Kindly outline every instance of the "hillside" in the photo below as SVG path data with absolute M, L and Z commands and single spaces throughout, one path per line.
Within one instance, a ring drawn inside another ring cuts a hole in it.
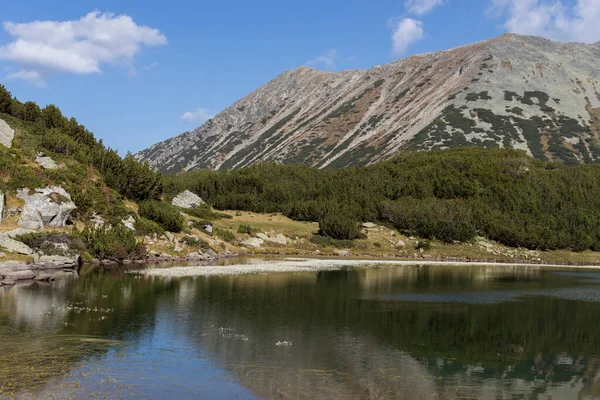
M 331 73 L 304 67 L 286 72 L 237 102 L 197 129 L 159 143 L 138 153 L 135 157 L 166 173 L 202 168 L 235 169 L 261 161 L 300 163 L 318 167 L 374 164 L 406 149 L 427 150 L 466 146 L 521 148 L 540 160 L 560 160 L 568 164 L 596 162 L 600 156 L 600 42 L 593 45 L 556 42 L 541 38 L 509 34 L 493 39 L 448 50 L 414 56 L 372 69 Z

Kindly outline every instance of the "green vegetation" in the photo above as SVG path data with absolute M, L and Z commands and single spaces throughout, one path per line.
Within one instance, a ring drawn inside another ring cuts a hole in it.
M 82 240 L 86 248 L 90 255 L 98 259 L 107 260 L 138 259 L 145 257 L 146 253 L 146 248 L 142 243 L 137 241 L 136 237 L 133 231 L 121 225 L 119 225 L 111 229 L 101 228 L 86 228 L 81 232 L 75 232 L 74 236 Z
M 209 243 L 204 240 L 197 238 L 189 236 L 185 236 L 180 239 L 179 238 L 179 242 L 184 244 L 188 246 L 200 249 L 210 249 L 210 247 Z
M 185 227 L 184 220 L 178 208 L 167 203 L 149 200 L 147 201 L 139 202 L 139 212 L 140 216 L 156 223 L 161 226 L 164 230 L 172 232 L 179 232 L 183 231 Z
M 222 239 L 227 242 L 233 242 L 235 239 L 235 235 L 232 231 L 225 229 L 215 228 L 214 231 L 215 234 Z
M 134 226 L 136 233 L 141 236 L 160 235 L 164 234 L 165 232 L 161 225 L 144 217 L 140 217 L 135 221 Z
M 241 234 L 246 234 L 250 235 L 257 232 L 257 230 L 249 225 L 247 224 L 240 224 L 238 228 L 237 232 Z
M 484 92 L 476 93 L 468 93 L 465 98 L 468 102 L 476 101 L 481 99 L 482 100 L 490 100 L 493 98 L 489 95 L 488 91 L 482 91 Z
M 497 149 L 461 148 L 441 151 L 402 153 L 394 159 L 370 167 L 320 170 L 304 166 L 263 163 L 239 170 L 226 172 L 194 171 L 169 179 L 181 180 L 191 190 L 219 209 L 235 209 L 261 213 L 281 212 L 292 219 L 320 222 L 321 232 L 334 238 L 357 238 L 356 223 L 360 221 L 380 221 L 390 223 L 404 232 L 425 238 L 434 238 L 448 242 L 469 240 L 478 234 L 510 246 L 534 249 L 600 249 L 600 166 L 586 165 L 571 167 L 536 160 L 517 150 Z

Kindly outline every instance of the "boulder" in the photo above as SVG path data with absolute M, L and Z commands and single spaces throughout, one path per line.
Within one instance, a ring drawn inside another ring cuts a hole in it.
M 371 222 L 367 222 L 362 224 L 363 228 L 369 229 L 373 229 L 377 227 L 377 225 Z
M 15 252 L 20 254 L 29 255 L 33 254 L 33 250 L 28 246 L 23 243 L 13 239 L 5 234 L 0 234 L 0 247 L 10 252 Z
M 257 247 L 255 248 L 261 247 L 261 246 L 264 242 L 264 240 L 260 238 L 250 238 L 240 243 L 243 245 L 253 247 Z
M 267 239 L 268 241 L 280 244 L 285 245 L 287 244 L 289 239 L 282 234 L 280 233 L 273 237 Z
M 396 248 L 403 248 L 407 246 L 403 240 L 399 240 L 392 243 L 392 246 Z
M 200 197 L 188 190 L 187 190 L 177 195 L 172 201 L 172 204 L 175 206 L 186 209 L 195 208 L 205 203 Z
M 347 257 L 351 255 L 350 251 L 348 250 L 337 250 L 336 249 L 335 254 L 342 257 Z
M 127 219 L 122 220 L 123 225 L 127 228 L 133 231 L 135 231 L 135 227 L 134 226 L 135 222 L 135 218 L 134 217 L 130 215 Z
M 0 258 L 2 258 L 6 256 L 6 253 L 2 252 L 0 252 Z
M 269 239 L 268 235 L 264 233 L 257 233 L 256 236 L 257 237 L 263 240 L 264 241 L 268 241 Z
M 71 213 L 77 208 L 70 196 L 62 187 L 55 186 L 33 190 L 26 189 L 21 189 L 17 191 L 17 196 L 25 200 L 25 204 L 22 210 L 19 222 L 19 226 L 23 228 L 36 229 L 43 229 L 44 226 L 57 227 L 64 227 Z
M 4 215 L 5 201 L 5 194 L 0 189 L 0 223 L 1 225 L 2 221 Z
M 4 146 L 9 148 L 12 147 L 12 142 L 14 138 L 14 131 L 4 120 L 0 119 L 0 144 Z
M 38 165 L 44 169 L 50 170 L 54 170 L 59 169 L 59 168 L 56 162 L 50 157 L 38 155 L 35 160 L 35 161 Z
M 203 230 L 210 234 L 211 233 L 213 233 L 213 226 L 210 224 L 208 224 L 203 226 Z
M 175 238 L 173 234 L 170 232 L 165 232 L 165 235 L 167 239 L 171 242 L 173 242 Z

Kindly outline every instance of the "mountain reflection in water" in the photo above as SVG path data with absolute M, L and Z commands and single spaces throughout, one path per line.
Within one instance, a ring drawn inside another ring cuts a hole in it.
M 197 398 L 384 399 L 477 398 L 600 398 L 600 325 L 593 320 L 600 311 L 598 276 L 587 272 L 542 270 L 534 267 L 448 266 L 403 266 L 349 268 L 333 271 L 200 277 L 175 279 L 137 276 L 120 271 L 81 270 L 79 274 L 61 276 L 53 284 L 18 285 L 11 289 L 0 288 L 0 339 L 4 345 L 0 351 L 0 398 L 13 392 L 23 397 L 50 398 L 59 394 L 76 397 L 100 394 L 108 397 Z

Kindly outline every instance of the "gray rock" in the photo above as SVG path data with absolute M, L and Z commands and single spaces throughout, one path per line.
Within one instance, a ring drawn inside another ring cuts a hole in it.
M 6 256 L 6 253 L 2 252 L 0 252 L 0 258 L 2 258 Z
M 213 231 L 213 226 L 210 224 L 208 224 L 203 226 L 203 230 L 207 232 L 208 233 L 212 233 Z
M 202 257 L 202 255 L 197 252 L 191 252 L 193 253 L 189 253 L 186 258 L 191 260 L 195 260 L 203 258 Z
M 367 229 L 372 229 L 377 227 L 378 226 L 374 223 L 370 222 L 365 222 L 367 223 L 363 223 L 362 226 Z
M 4 120 L 0 119 L 0 144 L 4 146 L 9 148 L 12 147 L 12 142 L 14 138 L 14 131 Z
M 265 241 L 268 241 L 269 239 L 268 235 L 264 233 L 257 233 L 256 236 L 257 237 Z
M 130 215 L 127 219 L 122 220 L 123 225 L 127 228 L 131 230 L 135 231 L 134 225 L 135 223 L 135 219 L 134 217 Z
M 58 165 L 57 164 L 51 157 L 38 155 L 34 161 L 44 169 L 50 170 L 54 170 L 59 169 Z
M 170 232 L 166 232 L 165 235 L 169 241 L 173 242 L 174 238 L 174 235 Z
M 260 238 L 250 238 L 240 243 L 243 244 L 241 245 L 259 248 L 264 242 L 264 240 Z
M 70 196 L 62 187 L 51 187 L 43 188 L 32 191 L 26 188 L 17 191 L 17 196 L 25 200 L 25 205 L 23 208 L 19 222 L 20 227 L 32 229 L 43 229 L 44 226 L 57 227 L 64 227 L 71 213 L 77 208 Z
M 15 252 L 19 254 L 29 255 L 33 254 L 33 250 L 28 246 L 23 243 L 13 239 L 5 234 L 0 234 L 0 247 L 10 252 Z
M 336 250 L 335 253 L 336 255 L 344 257 L 350 256 L 351 254 L 349 250 Z
M 22 270 L 20 271 L 15 271 L 7 272 L 5 275 L 5 281 L 7 277 L 8 278 L 14 281 L 23 280 L 27 280 L 35 278 L 36 275 L 34 271 L 28 270 Z
M 94 213 L 93 213 L 91 217 L 90 221 L 96 229 L 104 227 L 105 223 L 105 221 L 101 215 Z
M 287 244 L 289 239 L 282 234 L 280 233 L 273 237 L 267 239 L 268 241 L 280 244 L 285 245 Z
M 396 248 L 404 248 L 406 245 L 404 241 L 400 240 L 399 240 L 392 243 L 392 246 Z
M 40 213 L 36 206 L 31 204 L 25 204 L 21 212 L 21 216 L 18 222 L 19 226 L 25 229 L 36 230 L 42 230 L 44 227 L 43 221 Z
M 205 204 L 205 203 L 200 197 L 188 190 L 186 190 L 178 195 L 172 200 L 172 204 L 178 207 L 184 208 L 185 209 L 196 208 L 200 205 Z

